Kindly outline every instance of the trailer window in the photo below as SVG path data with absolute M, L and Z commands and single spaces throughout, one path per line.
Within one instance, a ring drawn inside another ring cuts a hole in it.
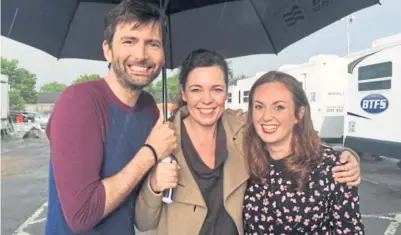
M 230 103 L 232 102 L 232 93 L 228 93 L 228 97 L 227 102 Z
M 388 77 L 392 77 L 392 62 L 390 61 L 388 62 L 380 63 L 376 64 L 359 67 L 358 72 L 358 79 L 359 81 L 363 80 L 367 80 L 381 78 Z
M 244 91 L 243 97 L 243 101 L 244 103 L 248 103 L 249 99 L 249 95 L 250 91 Z
M 362 91 L 377 90 L 391 89 L 391 80 L 385 80 L 381 81 L 377 81 L 371 82 L 359 83 L 358 86 L 358 91 Z
M 391 89 L 392 66 L 392 62 L 391 61 L 364 66 L 359 67 L 358 72 L 358 91 L 381 90 L 387 89 Z M 378 79 L 379 81 L 375 80 Z

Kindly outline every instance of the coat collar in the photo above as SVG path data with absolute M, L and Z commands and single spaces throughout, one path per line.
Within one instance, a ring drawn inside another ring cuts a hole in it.
M 225 130 L 227 143 L 228 156 L 223 168 L 224 174 L 223 188 L 224 202 L 229 197 L 232 192 L 249 178 L 248 167 L 244 158 L 242 148 L 242 141 L 243 137 L 242 132 L 244 124 L 244 119 L 225 112 L 222 117 L 222 123 Z M 189 115 L 186 107 L 182 107 L 176 114 L 173 122 L 176 130 L 178 147 L 174 153 L 180 167 L 180 176 L 178 186 L 175 193 L 175 201 L 183 203 L 191 204 L 206 207 L 206 203 L 196 182 L 184 158 L 181 146 L 181 120 Z

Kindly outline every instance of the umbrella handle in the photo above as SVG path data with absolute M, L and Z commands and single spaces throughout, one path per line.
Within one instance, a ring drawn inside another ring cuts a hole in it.
M 163 195 L 163 199 L 161 200 L 167 204 L 169 204 L 173 203 L 173 200 L 174 190 L 171 188 L 164 190 Z M 172 163 L 172 162 L 177 159 L 173 156 L 175 155 L 171 155 L 161 161 L 167 163 Z

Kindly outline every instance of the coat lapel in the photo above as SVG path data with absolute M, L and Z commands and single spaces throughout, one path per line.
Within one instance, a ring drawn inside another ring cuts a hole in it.
M 242 139 L 243 135 L 242 131 L 245 124 L 237 119 L 232 119 L 226 115 L 223 115 L 222 121 L 227 137 L 227 141 L 228 157 L 225 163 L 224 170 L 224 201 L 226 201 L 231 194 L 248 180 L 249 176 L 248 168 L 243 154 L 242 145 Z
M 196 182 L 187 164 L 181 148 L 181 120 L 186 117 L 187 113 L 186 109 L 181 109 L 177 114 L 174 120 L 174 125 L 176 129 L 178 147 L 174 154 L 180 167 L 179 174 L 180 175 L 178 185 L 174 192 L 175 196 L 175 201 L 186 204 L 191 204 L 206 207 L 206 203 Z

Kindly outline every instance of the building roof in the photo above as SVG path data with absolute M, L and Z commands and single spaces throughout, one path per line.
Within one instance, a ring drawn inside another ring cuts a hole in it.
M 38 103 L 41 104 L 52 104 L 56 103 L 58 99 L 61 94 L 61 92 L 39 92 L 38 95 Z

